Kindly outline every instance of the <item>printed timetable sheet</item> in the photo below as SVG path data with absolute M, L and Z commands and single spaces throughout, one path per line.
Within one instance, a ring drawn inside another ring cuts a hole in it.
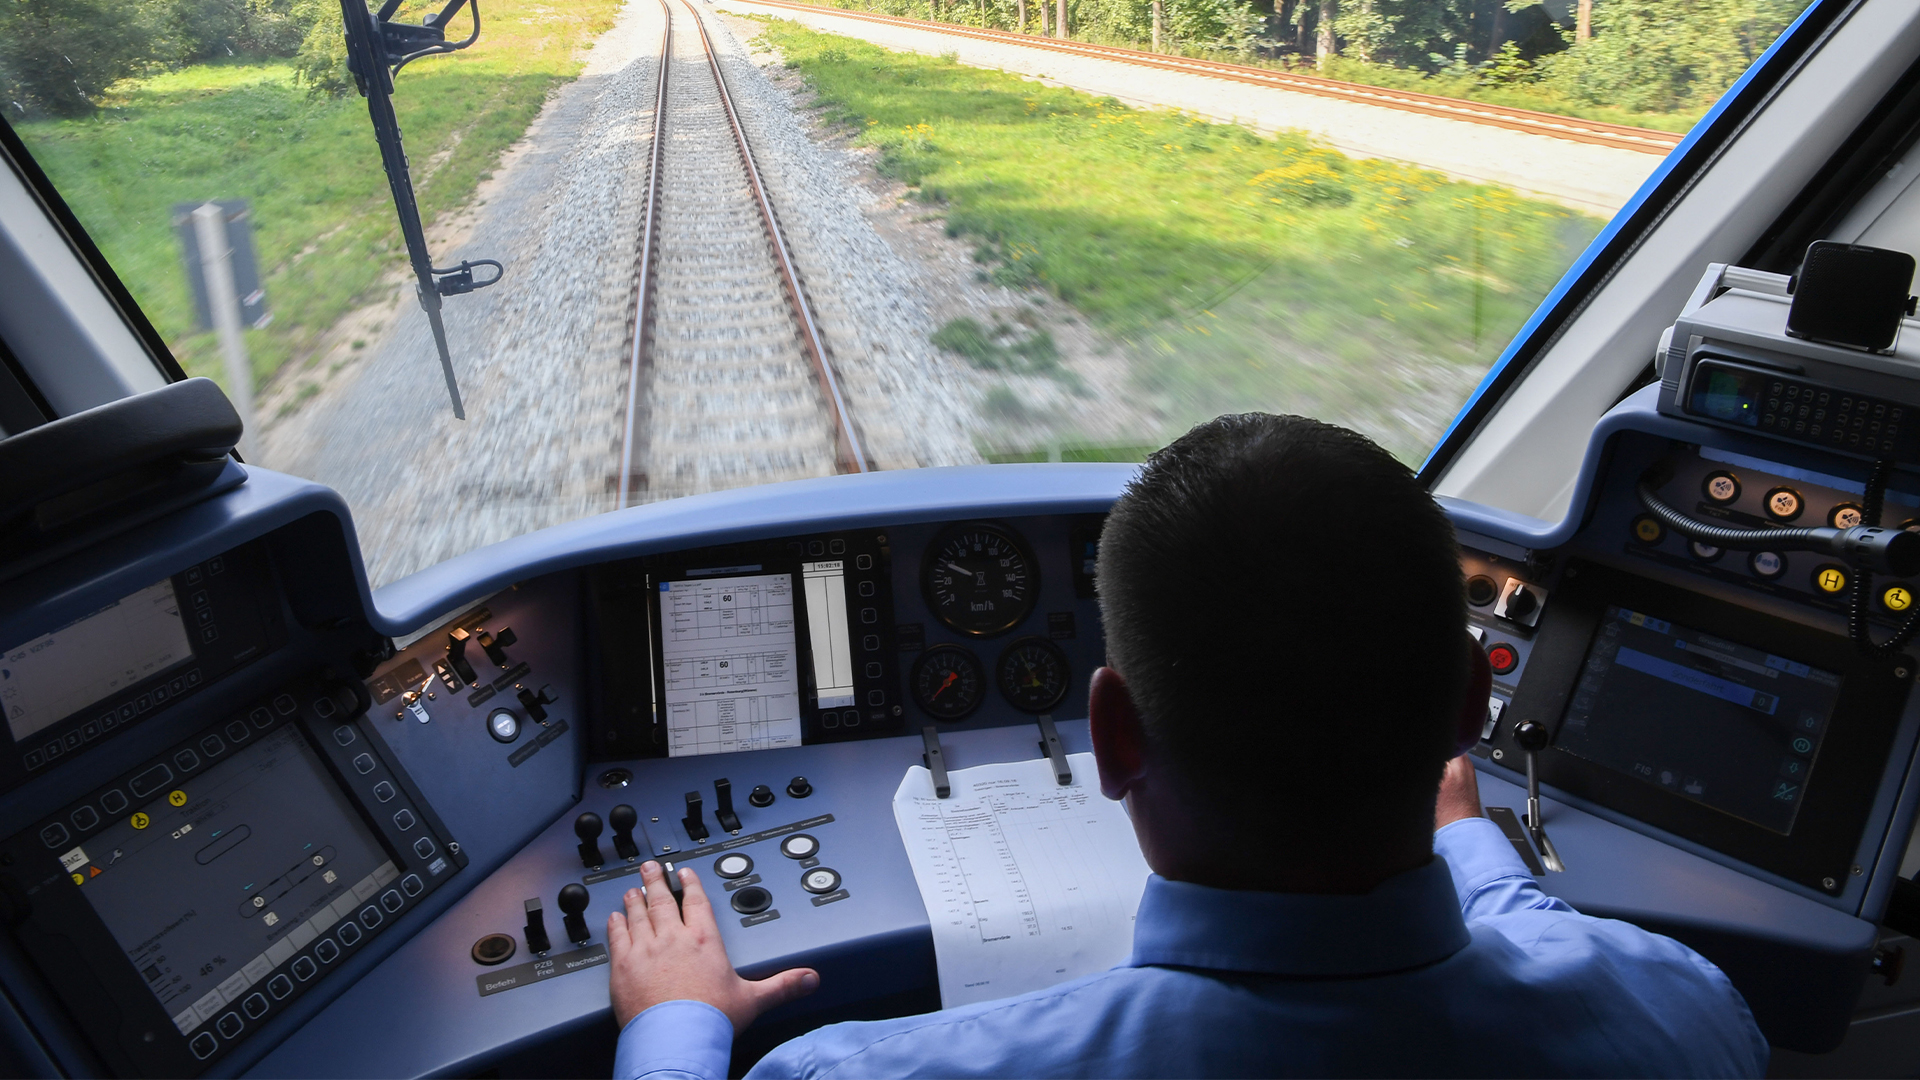
M 801 745 L 793 584 L 789 573 L 666 581 L 659 583 L 669 755 L 675 757 Z
M 896 821 L 932 925 L 943 1008 L 1033 991 L 1117 966 L 1131 953 L 1134 919 L 1149 871 L 1123 807 L 1100 794 L 1092 754 L 1069 756 L 1075 782 L 1060 787 L 1047 759 L 975 767 L 950 772 L 951 798 L 937 799 L 926 767 L 909 767 L 893 801 Z

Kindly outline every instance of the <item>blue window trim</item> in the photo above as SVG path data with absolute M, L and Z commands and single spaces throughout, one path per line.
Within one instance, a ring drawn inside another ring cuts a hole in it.
M 1484 376 L 1419 468 L 1418 479 L 1430 488 L 1510 388 L 1522 378 L 1553 335 L 1566 324 L 1672 206 L 1811 48 L 1865 0 L 1815 0 L 1690 130 L 1574 262 Z

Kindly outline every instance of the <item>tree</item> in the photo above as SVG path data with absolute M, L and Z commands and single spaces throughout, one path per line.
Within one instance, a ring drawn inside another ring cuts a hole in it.
M 1338 0 L 1320 0 L 1318 12 L 1316 40 L 1316 61 L 1318 66 L 1324 68 L 1330 59 L 1337 54 L 1337 45 L 1335 37 L 1335 22 L 1338 11 Z
M 143 69 L 153 58 L 151 47 L 155 38 L 151 10 L 143 5 L 103 0 L 7 0 L 0 4 L 0 88 L 18 116 L 51 115 L 72 116 L 90 113 L 110 85 Z
M 1558 91 L 1576 100 L 1640 111 L 1661 112 L 1705 107 L 1722 93 L 1747 69 L 1805 6 L 1805 0 L 1602 0 L 1594 6 L 1592 37 L 1543 62 L 1544 79 Z

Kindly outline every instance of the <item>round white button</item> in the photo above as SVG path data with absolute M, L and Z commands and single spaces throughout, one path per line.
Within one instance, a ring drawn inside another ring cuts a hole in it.
M 805 887 L 811 891 L 818 892 L 830 891 L 837 883 L 837 874 L 827 870 L 816 869 L 805 876 Z
M 781 850 L 787 857 L 795 859 L 803 859 L 811 857 L 818 851 L 819 845 L 813 837 L 803 834 L 798 834 L 785 839 L 781 845 Z
M 744 856 L 736 854 L 728 854 L 720 858 L 715 864 L 717 874 L 724 878 L 735 878 L 743 876 L 751 869 L 751 862 Z

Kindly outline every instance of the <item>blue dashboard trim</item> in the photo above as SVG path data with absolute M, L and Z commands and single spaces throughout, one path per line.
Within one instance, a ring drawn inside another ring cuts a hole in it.
M 1135 465 L 1099 463 L 1036 463 L 899 470 L 801 480 L 678 498 L 585 518 L 490 545 L 443 562 L 381 588 L 374 596 L 374 628 L 390 635 L 400 636 L 518 581 L 562 570 L 657 552 L 829 530 L 962 519 L 969 516 L 1104 513 L 1138 471 Z

